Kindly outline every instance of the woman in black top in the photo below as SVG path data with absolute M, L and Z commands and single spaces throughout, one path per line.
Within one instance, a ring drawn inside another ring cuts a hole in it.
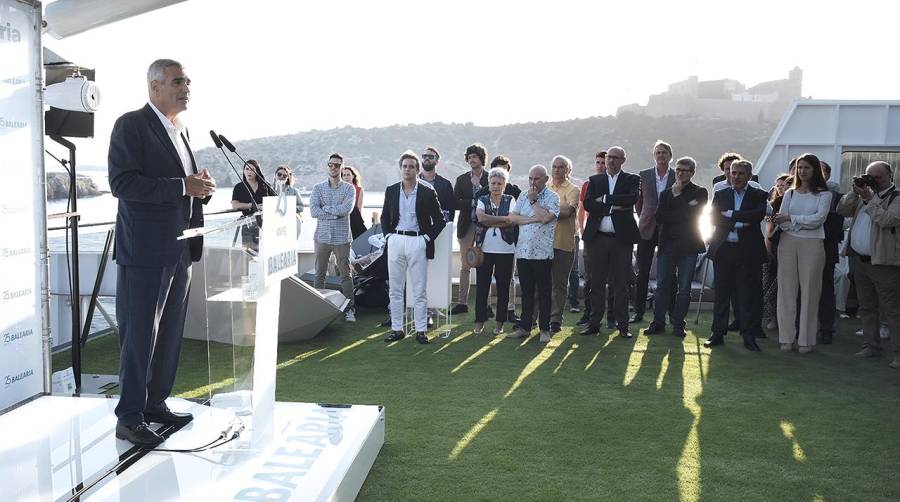
M 365 232 L 367 228 L 361 214 L 363 203 L 364 191 L 361 182 L 361 178 L 358 171 L 353 167 L 345 165 L 342 169 L 342 180 L 351 184 L 354 186 L 356 196 L 354 206 L 349 216 L 350 225 L 352 238 L 355 239 Z
M 243 182 L 234 186 L 231 201 L 232 208 L 241 210 L 243 215 L 249 215 L 253 213 L 253 204 L 251 204 L 251 193 L 247 191 L 248 186 L 252 192 L 252 199 L 260 207 L 264 201 L 262 197 L 276 195 L 265 181 L 259 164 L 256 160 L 250 159 L 245 164 L 243 170 Z M 258 248 L 259 240 L 259 228 L 262 224 L 261 217 L 257 217 L 257 225 L 246 225 L 241 228 L 241 232 L 244 244 L 254 248 Z

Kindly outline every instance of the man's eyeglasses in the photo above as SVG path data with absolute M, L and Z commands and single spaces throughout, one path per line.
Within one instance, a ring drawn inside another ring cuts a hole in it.
M 336 162 L 328 162 L 327 165 L 329 167 L 341 167 L 342 165 L 342 163 Z

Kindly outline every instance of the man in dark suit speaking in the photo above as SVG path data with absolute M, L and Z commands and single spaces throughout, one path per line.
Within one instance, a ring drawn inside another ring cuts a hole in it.
M 715 193 L 711 212 L 716 229 L 710 240 L 708 253 L 714 263 L 715 289 L 714 316 L 711 335 L 704 345 L 710 347 L 723 344 L 728 325 L 729 308 L 732 296 L 737 293 L 741 334 L 745 348 L 752 351 L 761 351 L 754 339 L 761 334 L 762 303 L 761 266 L 767 255 L 760 225 L 766 214 L 768 193 L 748 185 L 752 171 L 752 164 L 745 160 L 736 160 L 731 165 L 731 186 Z
M 191 262 L 201 259 L 202 239 L 176 240 L 185 229 L 203 226 L 202 203 L 206 203 L 215 189 L 215 182 L 205 169 L 199 174 L 188 140 L 188 135 L 178 116 L 189 104 L 191 82 L 178 61 L 163 59 L 152 62 L 148 70 L 149 103 L 141 109 L 124 114 L 116 121 L 111 135 L 108 159 L 109 181 L 112 194 L 118 199 L 114 256 L 118 266 L 116 306 L 121 348 L 119 382 L 121 393 L 115 412 L 118 418 L 116 437 L 143 446 L 154 446 L 164 439 L 148 427 L 148 422 L 167 424 L 186 424 L 192 420 L 191 414 L 171 412 L 165 404 L 173 385 L 179 357 L 191 279 Z
M 384 341 L 392 342 L 404 339 L 403 323 L 404 291 L 408 270 L 413 294 L 414 322 L 417 342 L 424 344 L 429 343 L 426 333 L 427 325 L 427 261 L 435 257 L 435 241 L 446 225 L 442 210 L 435 191 L 431 185 L 419 179 L 420 161 L 417 155 L 411 151 L 405 151 L 399 161 L 401 181 L 386 188 L 381 218 L 382 232 L 387 239 L 386 250 L 388 262 L 390 309 L 392 332 Z

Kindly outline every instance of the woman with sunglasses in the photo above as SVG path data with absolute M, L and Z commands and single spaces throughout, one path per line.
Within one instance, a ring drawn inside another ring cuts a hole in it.
M 275 188 L 278 193 L 283 193 L 289 196 L 296 196 L 296 202 L 297 236 L 299 242 L 301 232 L 302 216 L 304 209 L 304 204 L 299 193 L 293 185 L 293 176 L 292 171 L 288 165 L 280 165 L 276 168 L 275 175 Z

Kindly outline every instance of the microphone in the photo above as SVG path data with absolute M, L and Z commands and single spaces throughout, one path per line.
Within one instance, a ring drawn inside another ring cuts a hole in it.
M 254 193 L 250 188 L 243 177 L 239 174 L 234 165 L 226 153 L 222 150 L 223 146 L 223 142 L 220 140 L 220 136 L 216 134 L 212 129 L 209 133 L 214 142 L 215 146 L 220 150 L 226 159 L 234 173 L 246 189 L 249 195 L 252 212 L 259 212 L 260 210 L 255 200 Z M 228 143 L 229 147 L 233 149 L 233 145 Z
M 247 165 L 247 161 L 236 151 L 236 147 L 223 135 L 219 134 L 218 138 L 221 142 L 228 150 L 236 155 L 243 163 L 243 165 Z M 269 191 L 273 195 L 276 193 L 272 186 L 268 183 L 264 176 L 259 179 L 259 180 Z
M 222 149 L 223 145 L 223 144 L 216 133 L 212 130 L 209 131 L 209 132 L 212 139 L 216 148 L 221 149 Z

